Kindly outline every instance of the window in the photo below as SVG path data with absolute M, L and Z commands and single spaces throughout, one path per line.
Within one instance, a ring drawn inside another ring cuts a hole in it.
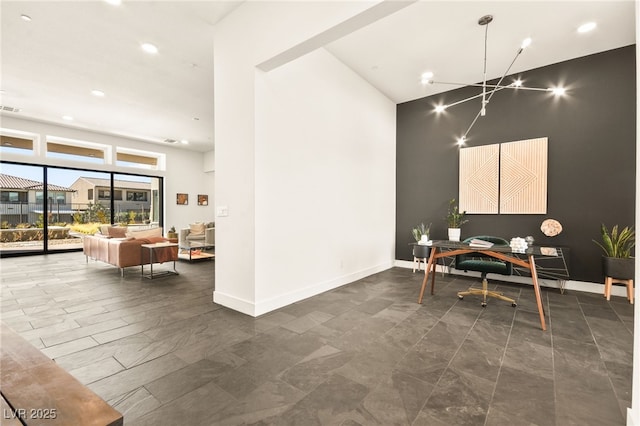
M 111 152 L 111 147 L 104 145 L 90 142 L 80 141 L 63 138 L 48 136 L 46 145 L 47 157 L 59 158 L 93 163 L 106 164 Z
M 0 153 L 5 154 L 35 155 L 37 144 L 38 135 L 21 131 L 6 129 L 0 129 Z
M 28 202 L 27 194 L 26 192 L 10 191 L 0 191 L 0 201 L 5 202 L 13 203 L 24 202 Z
M 61 204 L 65 203 L 66 198 L 64 192 L 57 192 L 49 191 L 48 194 L 49 202 L 52 203 L 56 203 Z
M 148 197 L 147 192 L 139 191 L 127 191 L 127 201 L 148 201 Z
M 116 147 L 116 165 L 118 166 L 131 167 L 152 170 L 165 170 L 165 154 L 154 152 L 130 149 L 121 147 Z
M 89 228 L 104 224 L 125 223 L 129 226 L 144 225 L 162 226 L 162 207 L 163 181 L 161 177 L 130 174 L 120 174 L 68 167 L 58 167 L 42 165 L 37 166 L 2 160 L 0 164 L 0 173 L 10 177 L 11 186 L 0 189 L 0 221 L 6 227 L 13 228 L 20 224 L 29 224 L 35 239 L 29 240 L 29 245 L 16 246 L 13 242 L 0 241 L 0 258 L 27 254 L 82 250 L 82 239 L 75 233 L 66 234 L 70 225 L 79 225 Z M 49 232 L 42 232 L 46 227 Z

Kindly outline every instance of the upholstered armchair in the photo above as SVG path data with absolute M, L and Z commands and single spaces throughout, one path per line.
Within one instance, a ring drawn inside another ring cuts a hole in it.
M 215 227 L 213 223 L 207 224 L 201 222 L 189 224 L 189 228 L 181 228 L 178 237 L 180 246 L 186 246 L 190 242 L 197 242 L 213 246 L 215 245 Z
M 500 292 L 488 290 L 487 274 L 490 273 L 504 275 L 512 275 L 512 264 L 492 257 L 484 255 L 480 251 L 478 252 L 457 255 L 455 259 L 455 268 L 460 270 L 469 271 L 476 271 L 481 273 L 482 288 L 472 287 L 465 291 L 458 292 L 458 296 L 461 300 L 465 295 L 478 295 L 482 296 L 481 306 L 486 307 L 487 303 L 487 297 L 491 297 L 510 302 L 515 308 L 516 304 L 514 299 L 509 298 L 505 296 Z M 493 243 L 493 246 L 509 246 L 509 242 L 499 237 L 487 236 L 476 236 L 465 239 L 463 243 L 469 243 L 474 239 L 484 240 Z

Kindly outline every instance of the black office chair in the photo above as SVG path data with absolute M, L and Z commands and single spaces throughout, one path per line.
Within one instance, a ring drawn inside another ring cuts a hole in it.
M 515 300 L 505 296 L 500 292 L 488 290 L 487 274 L 491 273 L 505 275 L 512 275 L 512 264 L 489 256 L 483 255 L 479 252 L 463 254 L 455 256 L 455 268 L 466 271 L 476 271 L 481 273 L 482 284 L 482 288 L 471 287 L 466 291 L 457 292 L 459 299 L 463 299 L 467 295 L 483 295 L 482 306 L 486 308 L 487 302 L 487 297 L 491 297 L 506 301 L 511 302 L 512 306 L 516 306 Z M 509 246 L 509 242 L 499 237 L 487 236 L 476 236 L 465 239 L 463 243 L 468 243 L 473 239 L 478 239 L 491 242 L 495 246 Z

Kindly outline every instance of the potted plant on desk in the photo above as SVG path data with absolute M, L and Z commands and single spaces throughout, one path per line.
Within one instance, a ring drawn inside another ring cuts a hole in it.
M 597 245 L 602 248 L 604 252 L 603 261 L 604 277 L 610 277 L 622 280 L 633 280 L 635 275 L 634 259 L 631 255 L 631 251 L 635 244 L 635 232 L 632 227 L 624 227 L 620 231 L 618 225 L 614 225 L 610 231 L 603 223 L 601 226 L 601 242 L 594 240 Z
M 451 199 L 449 203 L 449 207 L 446 219 L 448 226 L 448 237 L 450 241 L 460 241 L 461 229 L 462 225 L 469 221 L 465 219 L 466 211 L 460 212 L 457 204 L 455 199 Z

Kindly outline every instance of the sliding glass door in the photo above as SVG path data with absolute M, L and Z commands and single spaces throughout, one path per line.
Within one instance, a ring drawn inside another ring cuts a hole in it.
M 161 226 L 162 216 L 162 179 L 157 177 L 45 166 L 38 166 L 0 162 L 0 257 L 6 256 L 76 250 L 82 250 L 82 236 L 97 233 L 101 224 L 116 224 L 131 227 L 144 227 Z
M 0 247 L 2 253 L 10 253 L 23 254 L 44 252 L 44 226 L 43 219 L 44 203 L 42 198 L 38 199 L 36 195 L 37 191 L 42 189 L 44 178 L 44 171 L 42 167 L 25 165 L 0 163 Z
M 110 185 L 110 173 L 47 167 L 47 191 L 40 192 L 40 196 L 46 199 L 46 215 L 48 227 L 47 234 L 48 252 L 82 249 L 82 236 L 97 232 L 100 224 L 110 224 L 110 200 L 90 198 L 94 185 L 99 184 Z

